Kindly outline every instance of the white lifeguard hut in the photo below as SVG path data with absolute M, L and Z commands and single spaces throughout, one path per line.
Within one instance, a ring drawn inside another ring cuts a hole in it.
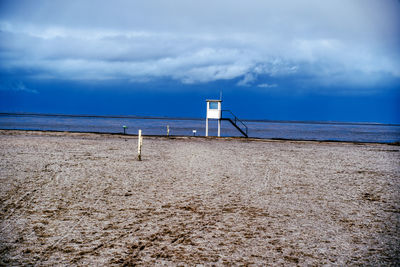
M 221 129 L 221 117 L 222 113 L 221 108 L 221 104 L 222 100 L 206 100 L 207 105 L 206 124 L 206 131 L 205 136 L 208 136 L 208 120 L 211 119 L 217 119 L 218 121 L 218 137 L 220 137 Z

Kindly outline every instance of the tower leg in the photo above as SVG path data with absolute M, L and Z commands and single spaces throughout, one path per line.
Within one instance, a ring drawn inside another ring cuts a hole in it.
M 220 130 L 221 126 L 221 121 L 222 120 L 218 119 L 218 137 L 220 137 L 220 133 L 221 129 Z
M 208 134 L 208 117 L 206 120 L 206 131 L 205 135 L 207 138 Z

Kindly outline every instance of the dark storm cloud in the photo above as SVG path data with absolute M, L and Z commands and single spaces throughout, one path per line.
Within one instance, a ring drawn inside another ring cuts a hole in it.
M 399 1 L 391 0 L 269 1 L 159 1 L 3 1 L 0 7 L 0 68 L 4 71 L 30 70 L 30 76 L 35 78 L 72 79 L 126 79 L 132 81 L 145 81 L 165 77 L 179 80 L 185 83 L 194 83 L 239 78 L 238 86 L 258 85 L 260 89 L 270 87 L 258 81 L 259 77 L 305 75 L 315 82 L 323 84 L 336 83 L 361 84 L 376 83 L 384 76 L 400 77 Z

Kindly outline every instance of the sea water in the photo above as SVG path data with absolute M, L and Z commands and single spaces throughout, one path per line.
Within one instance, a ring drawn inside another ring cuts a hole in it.
M 167 135 L 167 126 L 169 126 L 171 136 L 205 136 L 205 119 L 177 118 L 158 118 L 123 116 L 86 116 L 39 114 L 20 114 L 2 113 L 0 116 L 0 129 L 38 130 L 85 132 L 116 133 L 123 133 L 126 125 L 126 134 L 136 134 L 140 128 L 144 135 Z M 367 142 L 388 143 L 400 141 L 400 125 L 394 124 L 354 123 L 300 122 L 266 121 L 244 121 L 248 128 L 248 136 L 256 138 L 306 140 L 327 140 L 361 142 Z M 221 136 L 242 136 L 242 134 L 228 121 L 222 121 Z M 209 120 L 209 136 L 217 136 L 217 120 Z M 196 129 L 196 133 L 192 132 Z

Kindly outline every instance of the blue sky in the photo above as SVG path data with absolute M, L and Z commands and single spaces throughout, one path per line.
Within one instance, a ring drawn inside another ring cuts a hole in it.
M 0 111 L 90 114 L 119 114 L 194 117 L 204 117 L 205 99 L 219 97 L 219 91 L 223 90 L 224 108 L 233 110 L 239 117 L 253 119 L 393 122 L 400 123 L 400 2 L 396 0 L 339 0 L 221 1 L 159 0 L 137 1 L 87 1 L 83 0 L 57 1 L 10 1 L 0 0 Z

